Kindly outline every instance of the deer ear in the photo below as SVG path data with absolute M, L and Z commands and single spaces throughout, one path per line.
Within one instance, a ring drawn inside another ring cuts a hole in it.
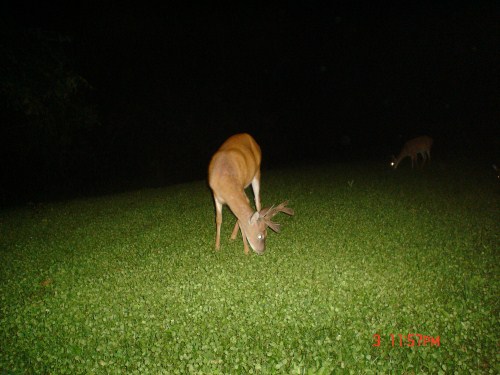
M 258 211 L 254 213 L 251 217 L 249 221 L 250 224 L 252 225 L 258 221 L 260 217 L 260 215 Z

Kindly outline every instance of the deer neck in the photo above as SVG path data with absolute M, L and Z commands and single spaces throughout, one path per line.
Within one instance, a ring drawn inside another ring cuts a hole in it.
M 248 199 L 243 190 L 242 191 L 232 195 L 226 199 L 227 204 L 233 213 L 238 219 L 242 225 L 246 226 L 248 224 L 251 217 L 255 211 L 253 209 L 250 205 Z
M 401 152 L 398 156 L 395 161 L 395 166 L 393 167 L 397 168 L 399 164 L 402 160 L 403 159 L 408 156 L 411 156 L 406 152 Z

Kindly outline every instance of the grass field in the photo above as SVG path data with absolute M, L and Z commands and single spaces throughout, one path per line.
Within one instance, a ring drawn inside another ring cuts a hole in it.
M 444 166 L 436 162 L 423 170 L 411 170 L 406 162 L 396 172 L 379 163 L 348 163 L 263 171 L 262 201 L 265 206 L 288 199 L 296 216 L 279 215 L 274 219 L 283 225 L 281 234 L 269 233 L 266 254 L 245 256 L 241 239 L 230 242 L 229 238 L 235 219 L 225 208 L 221 252 L 214 252 L 215 227 L 212 197 L 205 181 L 94 198 L 42 204 L 0 211 L 0 374 L 159 373 L 325 374 L 334 373 L 463 374 L 500 372 L 499 187 L 489 166 L 457 163 Z

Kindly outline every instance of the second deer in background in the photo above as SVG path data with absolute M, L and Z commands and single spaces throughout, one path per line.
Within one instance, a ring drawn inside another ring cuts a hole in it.
M 423 157 L 422 167 L 426 161 L 431 159 L 430 152 L 433 143 L 433 139 L 428 136 L 421 136 L 410 140 L 405 143 L 400 153 L 397 158 L 393 156 L 393 159 L 391 165 L 395 170 L 399 164 L 404 158 L 409 157 L 411 158 L 412 168 L 413 168 L 415 163 L 418 167 L 418 153 Z

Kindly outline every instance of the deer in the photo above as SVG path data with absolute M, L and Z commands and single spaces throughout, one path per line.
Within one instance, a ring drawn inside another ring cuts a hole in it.
M 249 244 L 253 251 L 260 255 L 264 253 L 268 227 L 279 234 L 281 225 L 270 220 L 280 212 L 290 215 L 294 215 L 294 211 L 287 206 L 287 201 L 271 207 L 262 209 L 260 197 L 261 162 L 262 158 L 261 149 L 252 136 L 246 133 L 232 135 L 224 142 L 211 158 L 208 170 L 208 182 L 213 194 L 216 213 L 216 234 L 215 249 L 220 250 L 220 242 L 222 219 L 222 208 L 225 203 L 237 218 L 231 237 L 233 241 L 241 228 L 245 255 L 249 255 Z M 252 208 L 244 190 L 251 185 L 253 190 L 256 210 Z
M 422 156 L 423 161 L 422 168 L 426 161 L 431 159 L 430 152 L 433 143 L 433 139 L 428 136 L 421 136 L 410 140 L 405 143 L 402 149 L 397 158 L 393 156 L 392 159 L 391 165 L 395 170 L 399 164 L 405 157 L 411 157 L 412 169 L 416 163 L 418 168 L 418 153 Z

